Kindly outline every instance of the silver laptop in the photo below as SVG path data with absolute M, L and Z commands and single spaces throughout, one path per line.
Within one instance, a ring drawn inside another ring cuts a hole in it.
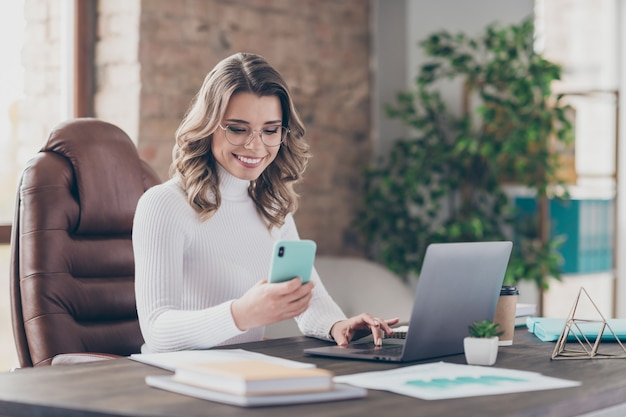
M 415 361 L 463 353 L 463 338 L 468 335 L 468 327 L 472 322 L 486 319 L 493 320 L 496 307 L 512 247 L 512 241 L 497 242 L 445 243 L 428 245 L 416 290 L 415 297 L 407 334 L 405 339 L 386 338 L 381 347 L 376 347 L 372 341 L 366 342 L 356 341 L 345 346 L 336 345 L 305 349 L 304 354 L 368 360 L 403 362 Z

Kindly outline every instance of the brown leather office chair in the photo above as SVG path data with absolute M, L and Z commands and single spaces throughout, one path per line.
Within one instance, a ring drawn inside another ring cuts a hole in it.
M 42 149 L 29 163 L 20 180 L 11 244 L 11 304 L 13 330 L 21 367 L 48 365 L 60 354 L 93 353 L 128 355 L 139 351 L 143 341 L 137 318 L 134 290 L 134 262 L 131 237 L 133 219 L 138 199 L 150 187 L 160 182 L 155 172 L 140 158 L 133 143 L 123 131 L 114 125 L 95 119 L 77 119 L 59 125 L 51 134 Z

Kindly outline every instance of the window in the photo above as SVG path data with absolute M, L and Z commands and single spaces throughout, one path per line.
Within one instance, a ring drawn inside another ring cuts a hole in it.
M 615 207 L 617 183 L 618 87 L 618 0 L 536 0 L 536 14 L 537 46 L 545 57 L 560 64 L 563 69 L 562 80 L 554 85 L 555 92 L 562 94 L 572 107 L 575 138 L 574 156 L 570 170 L 574 184 L 571 188 L 572 203 L 554 215 L 556 225 L 576 225 L 567 236 L 568 253 L 576 266 L 561 283 L 551 282 L 549 291 L 545 293 L 543 314 L 552 317 L 566 317 L 580 287 L 584 287 L 605 316 L 615 316 L 614 294 L 615 232 Z
M 3 52 L 3 63 L 0 67 L 0 197 L 0 224 L 7 225 L 11 223 L 14 209 L 14 199 L 19 168 L 17 164 L 18 138 L 17 134 L 19 114 L 19 102 L 23 96 L 24 70 L 21 61 L 21 52 L 25 27 L 24 14 L 24 4 L 20 1 L 11 1 L 0 4 L 0 26 L 4 34 L 0 39 L 0 48 Z M 3 239 L 0 243 L 9 243 Z

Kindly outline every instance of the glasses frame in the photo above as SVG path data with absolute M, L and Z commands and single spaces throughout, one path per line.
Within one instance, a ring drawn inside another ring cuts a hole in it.
M 236 146 L 246 146 L 250 144 L 254 139 L 256 132 L 264 146 L 271 147 L 276 147 L 281 145 L 285 140 L 291 131 L 288 127 L 280 125 L 280 127 L 284 132 L 281 136 L 281 141 L 277 144 L 268 144 L 264 141 L 263 136 L 262 129 L 255 130 L 250 128 L 251 132 L 249 137 L 247 141 L 243 143 L 239 144 L 234 143 L 229 140 L 228 131 L 229 126 L 238 125 L 236 124 L 227 124 L 226 126 L 222 126 L 222 124 L 217 125 L 224 131 L 225 137 L 229 144 Z

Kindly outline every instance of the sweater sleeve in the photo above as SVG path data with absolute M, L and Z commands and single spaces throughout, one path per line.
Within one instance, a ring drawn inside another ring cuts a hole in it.
M 300 330 L 304 335 L 326 340 L 331 340 L 330 335 L 330 331 L 333 325 L 338 321 L 346 319 L 345 315 L 341 309 L 332 298 L 325 288 L 317 272 L 314 267 L 311 278 L 315 283 L 315 287 L 313 291 L 313 296 L 308 309 L 296 318 L 296 321 Z M 282 229 L 281 238 L 291 240 L 299 240 L 300 238 L 293 217 L 289 214 Z
M 208 348 L 217 345 L 242 333 L 235 325 L 230 309 L 232 300 L 205 309 L 182 309 L 184 281 L 183 260 L 185 247 L 189 244 L 197 217 L 187 202 L 183 192 L 170 184 L 149 189 L 139 201 L 135 215 L 133 230 L 133 245 L 135 260 L 135 286 L 138 315 L 141 329 L 148 351 L 155 352 Z

